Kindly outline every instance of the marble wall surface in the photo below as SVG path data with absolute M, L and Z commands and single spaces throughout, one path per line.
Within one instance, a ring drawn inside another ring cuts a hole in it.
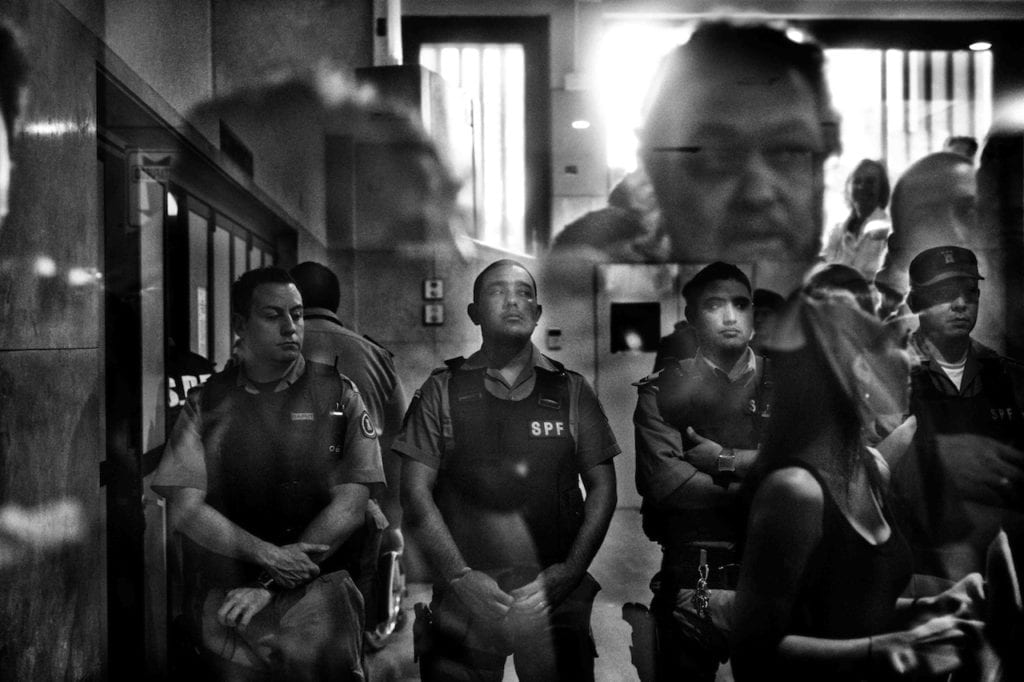
M 103 455 L 100 302 L 101 275 L 97 180 L 94 37 L 57 2 L 23 0 L 5 4 L 6 14 L 23 29 L 32 70 L 23 132 L 16 138 L 11 213 L 0 234 L 0 500 L 9 514 L 38 509 L 63 499 L 82 511 L 87 527 L 85 535 L 56 549 L 31 549 L 18 556 L 18 564 L 0 568 L 0 675 L 9 679 L 87 679 L 100 677 L 104 666 L 105 636 L 104 533 L 100 465 Z M 40 530 L 62 534 L 60 523 Z

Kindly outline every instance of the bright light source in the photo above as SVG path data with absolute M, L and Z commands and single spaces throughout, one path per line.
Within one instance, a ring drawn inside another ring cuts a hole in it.
M 35 274 L 41 277 L 48 278 L 55 276 L 57 271 L 57 266 L 54 260 L 50 256 L 42 255 L 36 258 L 34 265 L 34 270 Z
M 786 27 L 785 34 L 789 40 L 795 43 L 801 44 L 808 43 L 810 39 L 807 33 L 795 27 Z
M 973 43 L 968 46 L 971 51 L 979 52 L 991 50 L 992 44 L 987 41 L 978 41 Z
M 579 130 L 583 130 L 587 129 L 591 127 L 591 123 L 586 120 L 580 119 L 572 121 L 571 126 L 574 129 Z
M 98 279 L 96 271 L 91 268 L 73 267 L 68 270 L 67 277 L 68 284 L 75 287 L 81 287 L 93 283 Z
M 171 192 L 167 192 L 167 214 L 170 218 L 178 215 L 178 204 L 175 196 Z

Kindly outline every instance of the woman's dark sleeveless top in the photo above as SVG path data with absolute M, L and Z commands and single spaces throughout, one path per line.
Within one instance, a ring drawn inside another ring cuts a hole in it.
M 908 584 L 912 571 L 912 559 L 909 545 L 896 526 L 883 498 L 879 500 L 884 518 L 892 532 L 884 543 L 873 545 L 857 532 L 843 514 L 824 479 L 818 471 L 804 462 L 793 460 L 785 464 L 804 468 L 815 478 L 824 491 L 824 504 L 822 538 L 806 566 L 801 588 L 795 607 L 792 634 L 841 639 L 863 637 L 889 631 L 892 627 L 896 601 Z

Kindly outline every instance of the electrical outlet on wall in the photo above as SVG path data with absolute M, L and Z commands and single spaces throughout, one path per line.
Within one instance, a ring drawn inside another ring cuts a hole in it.
M 442 325 L 444 322 L 444 307 L 442 303 L 429 303 L 424 305 L 423 310 L 423 321 L 424 325 L 433 326 Z

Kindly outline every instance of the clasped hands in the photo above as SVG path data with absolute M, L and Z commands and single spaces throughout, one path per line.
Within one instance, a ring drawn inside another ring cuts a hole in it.
M 292 589 L 308 582 L 318 576 L 320 569 L 314 559 L 331 549 L 328 545 L 301 542 L 278 547 L 269 543 L 259 554 L 257 563 L 274 579 L 275 584 L 285 589 Z M 229 590 L 218 612 L 218 621 L 223 625 L 245 630 L 252 618 L 270 603 L 272 594 L 267 588 L 255 586 L 245 586 Z
M 488 620 L 516 619 L 520 622 L 535 622 L 539 624 L 547 621 L 551 611 L 572 592 L 581 578 L 562 562 L 547 567 L 532 581 L 507 593 L 501 589 L 492 577 L 481 571 L 472 570 L 452 581 L 449 586 L 458 598 L 475 616 Z
M 915 600 L 908 614 L 909 623 L 906 629 L 872 637 L 872 669 L 886 674 L 911 675 L 921 672 L 930 675 L 941 675 L 961 667 L 965 656 L 980 655 L 984 647 L 982 614 L 985 596 L 983 580 L 979 573 L 971 573 L 940 594 Z

